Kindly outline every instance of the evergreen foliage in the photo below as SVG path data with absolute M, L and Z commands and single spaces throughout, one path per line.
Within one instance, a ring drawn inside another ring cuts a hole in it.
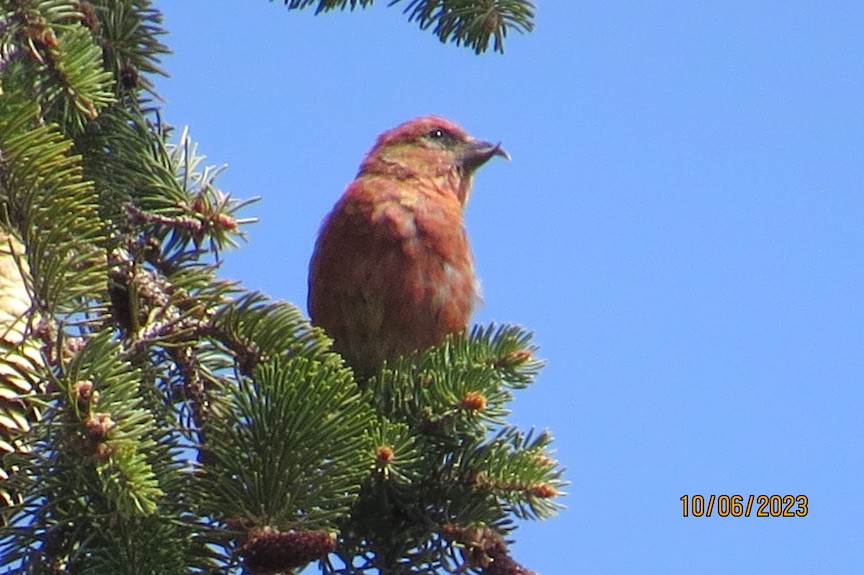
M 325 573 L 433 573 L 438 572 L 531 573 L 510 557 L 505 539 L 515 528 L 514 520 L 553 516 L 563 484 L 562 470 L 550 454 L 551 435 L 521 431 L 506 423 L 513 392 L 531 384 L 542 366 L 528 332 L 516 326 L 489 326 L 451 337 L 441 346 L 392 362 L 370 379 L 358 382 L 330 347 L 330 340 L 294 306 L 216 277 L 221 251 L 238 246 L 246 223 L 237 213 L 251 202 L 235 200 L 215 185 L 220 169 L 207 166 L 186 131 L 174 135 L 153 104 L 160 57 L 167 52 L 159 14 L 147 0 L 0 0 L 0 359 L 0 571 L 7 573 L 131 574 L 291 572 L 313 562 Z M 451 2 L 407 2 L 406 12 L 424 28 L 435 24 L 439 37 L 483 51 L 492 35 L 497 50 L 508 26 L 529 30 L 533 7 L 527 2 Z M 316 10 L 364 6 L 372 1 L 321 2 Z M 498 25 L 477 30 L 484 9 Z M 315 2 L 285 2 L 293 9 Z
M 525 33 L 532 31 L 535 6 L 528 0 L 390 0 L 388 6 L 405 4 L 403 12 L 423 30 L 432 29 L 434 33 L 443 43 L 451 42 L 471 48 L 478 54 L 487 51 L 491 39 L 495 51 L 503 53 L 505 39 L 509 30 Z M 373 4 L 374 0 L 283 0 L 288 9 L 303 9 L 315 4 L 315 14 L 337 10 L 364 8 Z

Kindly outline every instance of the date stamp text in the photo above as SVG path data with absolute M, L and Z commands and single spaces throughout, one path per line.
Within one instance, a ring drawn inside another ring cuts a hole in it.
M 682 503 L 682 509 L 683 517 L 709 517 L 716 515 L 723 517 L 806 517 L 809 512 L 809 501 L 806 495 L 751 495 L 684 495 L 679 499 Z

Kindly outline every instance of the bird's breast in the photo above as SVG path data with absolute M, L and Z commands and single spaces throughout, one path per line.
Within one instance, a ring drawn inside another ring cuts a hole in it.
M 355 363 L 367 358 L 379 361 L 440 343 L 446 334 L 465 329 L 478 296 L 472 256 L 463 223 L 461 205 L 453 194 L 441 194 L 438 190 L 398 185 L 393 181 L 367 180 L 355 182 L 324 223 L 311 265 L 310 280 L 310 312 L 315 323 L 325 328 L 336 340 L 338 350 Z

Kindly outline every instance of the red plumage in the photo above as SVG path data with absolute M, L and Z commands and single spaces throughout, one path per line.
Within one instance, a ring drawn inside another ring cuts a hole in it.
M 432 116 L 411 120 L 381 135 L 364 160 L 358 174 L 322 224 L 310 265 L 308 306 L 312 321 L 335 339 L 334 347 L 361 377 L 374 373 L 385 360 L 440 344 L 447 334 L 466 329 L 478 295 L 473 259 L 463 221 L 463 209 L 469 195 L 474 170 L 495 155 L 509 157 L 499 145 L 471 138 L 462 128 L 443 118 Z

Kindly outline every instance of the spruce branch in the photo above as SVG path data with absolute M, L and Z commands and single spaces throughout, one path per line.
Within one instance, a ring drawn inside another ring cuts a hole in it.
M 364 468 L 372 467 L 375 452 L 365 431 L 371 423 L 372 412 L 359 398 L 359 391 L 347 370 L 303 357 L 287 359 L 276 358 L 258 366 L 250 378 L 241 378 L 238 384 L 221 390 L 223 414 L 220 421 L 206 428 L 207 442 L 198 484 L 205 514 L 215 517 L 229 528 L 226 537 L 243 543 L 238 552 L 248 563 L 266 565 L 280 556 L 284 562 L 278 572 L 301 566 L 292 563 L 307 554 L 285 551 L 298 545 L 312 545 L 306 536 L 298 538 L 297 534 L 336 530 L 339 520 L 347 515 L 359 489 L 358 479 Z M 307 557 L 307 562 L 320 556 Z
M 161 57 L 171 52 L 160 40 L 167 33 L 162 27 L 162 17 L 160 12 L 152 7 L 150 0 L 92 0 L 77 3 L 83 20 L 96 38 L 103 50 L 105 67 L 111 71 L 116 80 L 117 93 L 137 96 L 137 91 L 143 89 L 156 97 L 155 88 L 148 75 L 168 76 L 161 66 Z
M 494 50 L 500 53 L 504 52 L 504 41 L 510 29 L 524 34 L 533 30 L 534 8 L 533 3 L 523 0 L 410 0 L 404 11 L 409 17 L 409 21 L 416 21 L 423 30 L 434 26 L 434 32 L 442 42 L 454 41 L 457 46 L 463 44 L 479 54 L 487 50 L 492 38 Z M 391 6 L 403 0 L 391 0 Z
M 408 15 L 409 22 L 416 22 L 423 31 L 431 28 L 442 43 L 453 42 L 458 46 L 463 44 L 478 54 L 488 51 L 490 40 L 496 52 L 503 53 L 505 40 L 509 30 L 525 33 L 532 32 L 534 25 L 534 4 L 527 0 L 408 0 L 403 12 Z M 373 4 L 374 0 L 283 0 L 289 10 L 303 9 L 316 4 L 315 14 L 338 10 L 364 8 Z M 404 0 L 390 0 L 388 6 L 399 4 Z
M 8 41 L 17 42 L 20 50 L 9 50 L 8 66 L 13 67 L 10 84 L 19 81 L 21 86 L 38 93 L 43 117 L 59 122 L 72 133 L 80 131 L 87 121 L 98 116 L 100 110 L 113 101 L 113 76 L 102 68 L 102 51 L 87 28 L 79 22 L 81 15 L 74 2 L 53 0 L 18 0 L 10 4 L 3 17 L 6 23 L 0 42 L 6 45 Z
M 33 558 L 50 562 L 69 555 L 83 539 L 74 537 L 48 551 L 38 543 L 46 533 L 67 526 L 73 533 L 92 532 L 91 538 L 110 529 L 111 516 L 130 517 L 153 515 L 165 493 L 155 469 L 156 460 L 170 456 L 161 442 L 157 424 L 143 404 L 140 373 L 120 356 L 120 347 L 108 331 L 91 340 L 69 363 L 63 366 L 51 383 L 43 418 L 39 425 L 33 428 L 32 449 L 21 461 L 21 469 L 15 478 L 24 488 L 25 498 L 21 515 L 16 521 L 15 538 L 6 542 L 11 548 L 29 551 Z
M 24 91 L 9 92 L 0 102 L 0 203 L 5 206 L 5 215 L 9 224 L 17 229 L 28 248 L 28 261 L 33 277 L 34 294 L 41 308 L 50 318 L 85 311 L 92 303 L 93 296 L 105 291 L 105 261 L 99 249 L 107 231 L 98 214 L 98 200 L 91 182 L 84 179 L 80 156 L 71 153 L 73 143 L 62 135 L 57 126 L 40 124 L 37 120 L 39 112 L 38 104 L 28 100 Z M 68 220 L 67 226 L 56 226 L 56 221 Z
M 462 556 L 462 564 L 454 570 L 458 572 L 468 567 L 478 569 L 485 575 L 536 575 L 536 573 L 517 563 L 509 554 L 508 546 L 501 536 L 494 530 L 482 524 L 459 525 L 455 524 L 446 524 L 442 526 L 442 535 L 447 539 L 458 545 Z
M 531 342 L 531 333 L 517 326 L 492 326 L 476 326 L 468 333 L 451 335 L 442 345 L 385 365 L 379 374 L 367 382 L 370 397 L 379 412 L 414 425 L 423 425 L 430 434 L 439 435 L 467 433 L 483 435 L 490 429 L 500 424 L 508 413 L 504 406 L 512 399 L 511 389 L 521 389 L 531 384 L 543 365 L 535 356 L 537 349 Z
M 282 356 L 304 356 L 336 365 L 340 363 L 337 356 L 327 351 L 331 341 L 319 330 L 312 328 L 302 312 L 294 305 L 284 302 L 274 302 L 261 293 L 249 292 L 219 308 L 213 316 L 208 333 L 215 336 L 235 354 L 241 373 L 248 375 L 257 364 L 270 358 Z
M 551 433 L 545 432 L 535 435 L 531 432 L 526 434 L 513 427 L 504 427 L 494 437 L 456 455 L 446 464 L 446 476 L 458 483 L 468 483 L 477 491 L 492 494 L 510 513 L 519 518 L 541 519 L 553 516 L 562 508 L 554 499 L 562 494 L 565 483 L 562 479 L 563 470 L 547 450 L 552 441 Z
M 0 376 L 0 440 L 8 452 L 0 465 L 10 503 L 7 527 L 0 526 L 0 570 L 12 573 L 266 573 L 296 570 L 314 560 L 325 574 L 449 572 L 530 573 L 511 558 L 503 538 L 513 531 L 515 518 L 544 518 L 556 513 L 563 484 L 561 467 L 551 456 L 549 434 L 525 433 L 506 424 L 512 393 L 531 384 L 542 366 L 528 332 L 515 326 L 482 326 L 448 339 L 443 345 L 388 363 L 380 373 L 357 384 L 321 329 L 313 328 L 299 308 L 217 278 L 221 252 L 243 243 L 246 201 L 235 200 L 215 183 L 223 168 L 208 166 L 186 130 L 176 132 L 159 117 L 151 75 L 161 73 L 161 17 L 148 0 L 8 0 L 0 12 L 0 215 L 2 277 L 0 296 L 13 295 L 8 315 L 0 315 L 0 359 L 12 367 Z M 530 31 L 534 5 L 524 0 L 413 0 L 403 4 L 410 20 L 448 40 L 485 52 L 491 43 L 500 52 L 507 30 Z M 366 7 L 372 0 L 287 0 L 289 10 L 315 6 L 317 12 Z
M 367 568 L 357 568 L 350 558 L 364 556 L 369 565 L 388 573 L 434 572 L 454 566 L 484 567 L 464 559 L 455 562 L 451 538 L 445 537 L 445 525 L 482 525 L 499 540 L 513 529 L 513 517 L 538 519 L 554 515 L 561 508 L 555 499 L 563 493 L 563 470 L 548 450 L 552 437 L 547 433 L 525 433 L 505 424 L 506 406 L 512 398 L 511 390 L 528 386 L 541 368 L 530 333 L 519 327 L 490 325 L 452 336 L 439 346 L 387 364 L 379 374 L 364 382 L 364 396 L 376 409 L 380 427 L 372 428 L 377 462 L 366 478 L 350 518 L 343 528 L 337 553 L 343 565 L 327 564 L 326 573 L 366 573 Z M 499 552 L 495 569 L 515 569 L 518 564 Z

